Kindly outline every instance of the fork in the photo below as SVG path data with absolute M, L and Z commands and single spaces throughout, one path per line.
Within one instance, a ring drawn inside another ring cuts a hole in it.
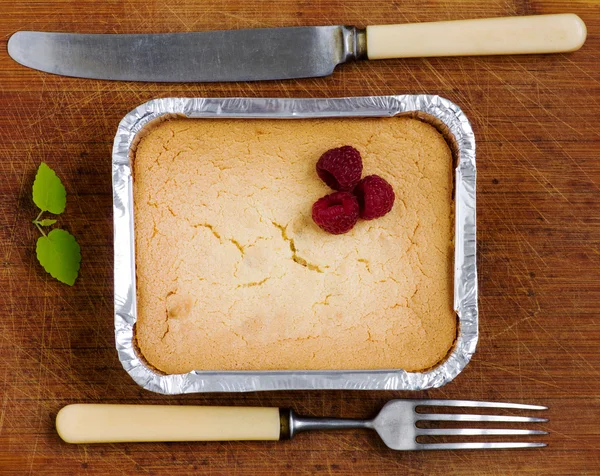
M 246 440 L 274 440 L 291 439 L 299 432 L 313 430 L 374 429 L 388 447 L 397 450 L 435 450 L 529 448 L 547 446 L 539 442 L 463 442 L 421 443 L 416 438 L 423 437 L 450 436 L 545 435 L 546 431 L 526 429 L 455 428 L 422 428 L 417 426 L 417 422 L 442 422 L 540 423 L 549 421 L 544 418 L 482 414 L 446 413 L 421 413 L 416 410 L 421 407 L 453 407 L 485 409 L 545 410 L 544 406 L 509 403 L 460 400 L 430 400 L 401 399 L 389 401 L 373 419 L 314 418 L 302 416 L 289 409 L 254 407 L 226 407 L 204 406 L 81 404 L 68 405 L 59 411 L 56 418 L 56 428 L 61 438 L 68 443 L 144 442 L 155 441 L 223 441 Z

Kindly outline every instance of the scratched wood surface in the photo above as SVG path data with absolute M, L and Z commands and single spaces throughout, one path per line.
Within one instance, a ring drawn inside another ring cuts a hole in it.
M 70 0 L 19 2 L 0 0 L 0 34 L 0 474 L 251 474 L 329 473 L 334 474 L 600 474 L 600 120 L 600 4 L 592 0 L 572 2 L 521 0 L 489 2 L 483 0 L 380 2 L 356 1 L 152 1 L 144 0 L 81 2 Z M 478 146 L 478 211 L 481 336 L 476 356 L 464 372 L 447 387 L 422 393 L 317 391 L 165 397 L 141 390 L 123 371 L 114 351 L 112 309 L 112 224 L 110 156 L 113 137 L 121 116 L 151 98 L 170 96 L 326 97 L 396 93 L 427 93 L 443 95 L 460 105 L 472 121 Z M 564 55 L 484 58 L 398 60 L 346 65 L 329 78 L 279 82 L 228 84 L 163 84 L 117 83 L 56 77 L 24 68 L 11 61 L 5 50 L 9 35 L 18 30 L 45 30 L 105 33 L 190 31 L 204 29 L 347 23 L 358 25 L 575 11 L 587 22 L 590 36 L 582 51 Z M 389 398 L 418 397 L 485 399 L 549 404 L 548 448 L 530 451 L 395 453 L 369 433 L 307 434 L 285 443 L 222 443 L 71 446 L 61 442 L 53 429 L 53 418 L 63 405 L 75 402 L 116 402 L 291 406 L 307 414 L 355 417 L 369 416 Z M 81 277 L 72 289 L 53 281 L 37 264 L 33 250 L 38 233 L 30 221 L 37 215 L 29 195 L 35 171 L 41 161 L 49 162 L 66 184 L 69 204 L 59 223 L 76 235 L 83 249 Z

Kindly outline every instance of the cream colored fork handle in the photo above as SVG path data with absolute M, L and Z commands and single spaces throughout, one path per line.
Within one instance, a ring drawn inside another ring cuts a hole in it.
M 585 24 L 576 14 L 555 14 L 547 15 L 465 20 L 423 23 L 371 26 L 366 28 L 367 44 L 367 55 L 369 59 L 445 56 L 499 55 L 567 52 L 579 49 L 585 41 L 587 32 Z
M 245 407 L 222 407 L 146 405 L 73 404 L 67 406 L 60 410 L 56 418 L 56 427 L 60 437 L 68 443 L 146 442 L 155 441 L 222 441 L 245 440 L 278 440 L 280 436 L 280 423 L 279 408 Z

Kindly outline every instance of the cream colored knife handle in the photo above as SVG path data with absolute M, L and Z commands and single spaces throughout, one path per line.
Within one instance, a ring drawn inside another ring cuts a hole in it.
M 447 56 L 494 55 L 550 53 L 574 51 L 580 48 L 586 40 L 587 31 L 584 23 L 576 14 L 555 14 L 547 15 L 465 20 L 424 23 L 370 26 L 366 30 L 368 59 Z
M 59 435 L 65 442 L 73 443 L 144 442 L 157 441 L 222 441 L 245 440 L 278 440 L 280 436 L 280 423 L 279 408 L 245 407 L 222 407 L 146 405 L 75 404 L 64 407 L 56 416 L 56 427 Z

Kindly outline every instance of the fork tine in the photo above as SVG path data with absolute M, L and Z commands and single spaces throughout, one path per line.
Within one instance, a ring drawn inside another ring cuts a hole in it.
M 540 423 L 547 422 L 549 419 L 540 418 L 517 416 L 490 415 L 468 414 L 423 414 L 415 413 L 415 421 L 474 421 L 497 422 L 529 422 Z
M 433 399 L 429 400 L 412 400 L 418 406 L 435 406 L 458 407 L 469 407 L 492 408 L 524 409 L 525 410 L 548 410 L 546 406 L 522 404 L 499 402 L 471 401 L 469 400 L 438 400 Z
M 451 428 L 443 429 L 429 429 L 419 428 L 416 433 L 420 436 L 449 436 L 472 435 L 503 435 L 501 436 L 510 435 L 540 435 L 547 434 L 547 432 L 538 430 L 507 429 L 470 429 L 472 428 L 464 429 Z
M 427 444 L 421 444 L 417 443 L 417 448 L 424 450 L 450 450 L 473 449 L 493 449 L 516 448 L 529 448 L 544 447 L 548 445 L 544 443 L 504 442 L 492 442 L 490 443 L 449 443 Z

